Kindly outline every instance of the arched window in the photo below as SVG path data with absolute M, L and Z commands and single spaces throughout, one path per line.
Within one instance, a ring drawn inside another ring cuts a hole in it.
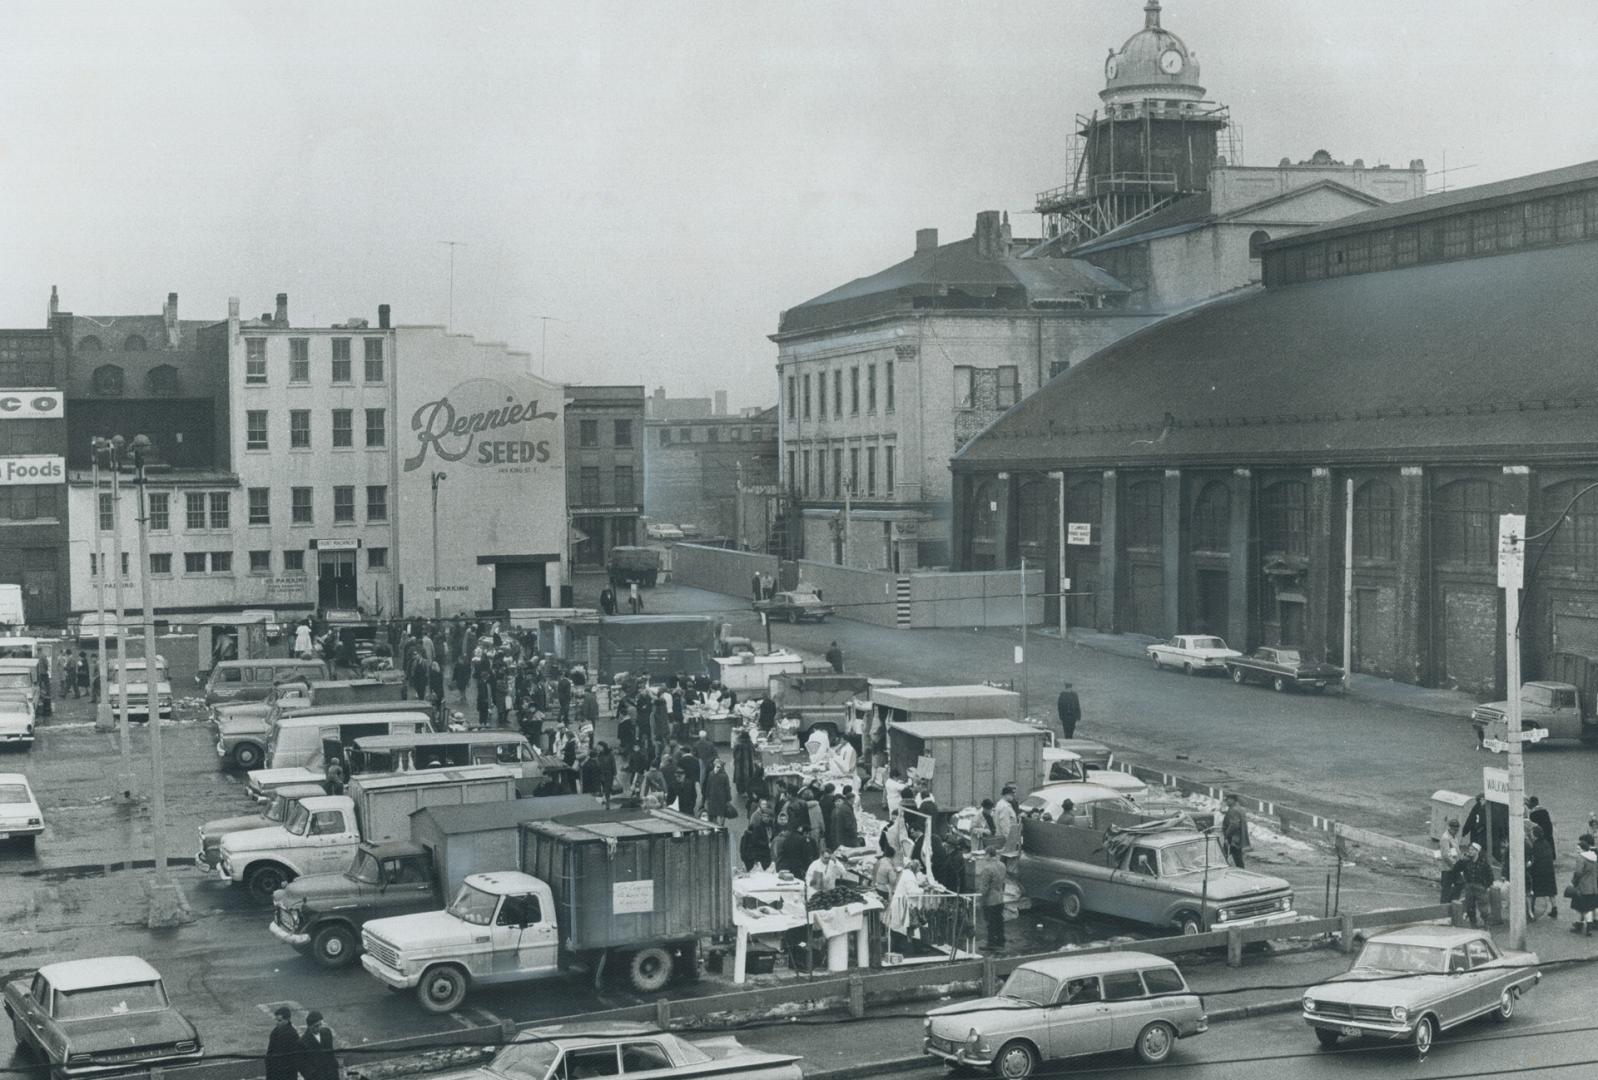
M 1587 479 L 1563 482 L 1549 486 L 1541 491 L 1539 511 L 1531 532 L 1540 532 L 1553 526 L 1561 512 L 1571 506 L 1562 523 L 1548 538 L 1538 566 L 1554 572 L 1579 573 L 1585 575 L 1598 574 L 1598 491 L 1589 492 L 1572 503 L 1578 492 L 1594 481 Z
M 995 538 L 998 513 L 997 505 L 1000 498 L 1000 487 L 997 481 L 989 480 L 979 484 L 975 496 L 972 533 L 973 540 L 992 542 Z
M 1226 482 L 1217 480 L 1204 484 L 1195 503 L 1192 522 L 1192 546 L 1195 551 L 1226 552 L 1229 548 L 1230 504 L 1230 492 Z
M 1018 538 L 1020 544 L 1045 547 L 1049 544 L 1051 533 L 1051 524 L 1054 518 L 1054 485 L 1040 480 L 1033 480 L 1022 484 L 1019 493 L 1018 523 L 1019 527 Z
M 146 376 L 146 392 L 152 396 L 176 396 L 179 391 L 179 380 L 176 366 L 163 364 L 150 369 Z
M 142 352 L 147 350 L 146 341 L 141 335 L 135 334 L 130 334 L 125 339 L 122 347 L 124 352 Z
M 1268 233 L 1264 230 L 1255 230 L 1250 235 L 1248 243 L 1249 256 L 1252 260 L 1262 258 L 1262 246 L 1271 239 Z
M 124 373 L 121 367 L 111 364 L 106 364 L 95 369 L 92 376 L 92 385 L 94 394 L 101 396 L 121 396 L 124 392 Z
M 1496 544 L 1493 484 L 1486 480 L 1460 480 L 1441 487 L 1435 495 L 1433 518 L 1436 558 L 1441 562 L 1482 566 L 1493 565 Z
M 103 346 L 99 338 L 94 335 L 88 335 L 78 340 L 78 350 L 82 352 L 97 352 L 102 351 Z
M 1384 481 L 1372 479 L 1357 487 L 1354 494 L 1353 515 L 1354 558 L 1392 562 L 1395 556 L 1394 539 L 1396 503 L 1392 488 Z
M 1261 497 L 1260 526 L 1262 551 L 1266 554 L 1297 556 L 1307 556 L 1307 487 L 1302 481 L 1285 481 L 1267 487 Z
M 1130 548 L 1158 549 L 1162 542 L 1163 521 L 1162 488 L 1159 481 L 1147 480 L 1130 484 L 1126 490 L 1126 546 Z

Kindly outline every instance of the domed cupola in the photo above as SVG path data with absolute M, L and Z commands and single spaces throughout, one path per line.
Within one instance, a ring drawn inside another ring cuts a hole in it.
M 1105 66 L 1106 87 L 1099 95 L 1109 105 L 1135 102 L 1150 97 L 1197 101 L 1203 98 L 1205 90 L 1199 83 L 1199 65 L 1182 40 L 1161 26 L 1161 6 L 1159 0 L 1149 0 L 1145 6 L 1145 27 L 1126 41 L 1119 51 L 1111 50 Z

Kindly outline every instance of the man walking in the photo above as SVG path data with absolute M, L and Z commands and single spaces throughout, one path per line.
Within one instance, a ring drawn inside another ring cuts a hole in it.
M 1057 710 L 1064 737 L 1068 739 L 1074 738 L 1075 731 L 1081 717 L 1081 708 L 1079 698 L 1071 683 L 1067 682 L 1063 686 L 1057 700 Z
M 1525 799 L 1525 805 L 1527 812 L 1527 817 L 1531 823 L 1539 826 L 1551 847 L 1554 837 L 1551 816 L 1546 808 L 1540 805 L 1540 799 L 1536 796 L 1530 796 Z
M 830 645 L 825 654 L 825 658 L 835 673 L 844 673 L 843 653 L 838 643 L 835 639 Z
M 265 1080 L 297 1080 L 300 1048 L 300 1037 L 293 1024 L 291 1010 L 285 1006 L 279 1006 L 274 1011 L 275 1025 L 269 1036 L 269 1040 L 265 1061 Z
M 1228 793 L 1225 797 L 1226 808 L 1222 820 L 1222 836 L 1227 855 L 1237 868 L 1244 868 L 1244 850 L 1249 846 L 1247 816 L 1236 793 Z
M 1471 927 L 1478 926 L 1478 913 L 1485 924 L 1490 918 L 1489 896 L 1494 880 L 1494 871 L 1482 845 L 1473 843 L 1467 848 L 1465 857 L 1460 862 L 1458 876 L 1464 887 L 1464 909 Z
M 975 866 L 975 888 L 980 898 L 984 915 L 987 948 L 992 952 L 1005 948 L 1004 899 L 1006 872 L 998 856 L 998 842 L 990 838 L 984 845 L 984 849 Z
M 304 1080 L 339 1080 L 340 1071 L 334 1049 L 334 1033 L 323 1022 L 323 1014 L 317 1010 L 311 1010 L 306 1016 L 306 1027 L 300 1041 L 301 1052 L 299 1068 Z

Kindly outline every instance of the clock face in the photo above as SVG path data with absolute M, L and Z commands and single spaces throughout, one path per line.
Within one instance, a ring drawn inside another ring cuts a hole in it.
M 1118 61 L 1113 55 L 1106 60 L 1105 71 L 1107 79 L 1114 79 L 1118 72 Z
M 1183 67 L 1183 59 L 1181 53 L 1173 48 L 1161 54 L 1159 64 L 1162 71 L 1169 75 L 1179 74 Z

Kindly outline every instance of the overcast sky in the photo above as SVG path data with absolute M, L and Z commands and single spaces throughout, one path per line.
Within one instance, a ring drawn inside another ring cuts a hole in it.
M 167 291 L 179 291 L 184 318 L 222 318 L 235 294 L 247 315 L 270 310 L 275 292 L 288 291 L 293 322 L 324 325 L 392 303 L 397 323 L 446 321 L 449 251 L 437 241 L 457 239 L 453 327 L 538 353 L 547 315 L 549 375 L 567 381 L 662 384 L 675 396 L 729 387 L 735 406 L 775 401 L 773 330 L 780 310 L 908 256 L 916 227 L 938 226 L 945 241 L 969 234 L 977 210 L 1009 209 L 1018 235 L 1037 233 L 1033 193 L 1066 181 L 1061 141 L 1074 115 L 1097 106 L 1105 55 L 1143 25 L 1142 0 L 1048 0 L 1044 2 L 564 3 L 27 3 L 5 0 L 0 47 L 0 326 L 42 326 L 50 284 L 61 287 L 63 307 L 84 314 L 158 313 Z M 1338 159 L 1451 167 L 1450 186 L 1481 183 L 1598 157 L 1598 4 L 1588 0 L 1168 0 L 1163 22 L 1196 52 L 1211 99 L 1231 105 L 1251 165 L 1328 150 Z

